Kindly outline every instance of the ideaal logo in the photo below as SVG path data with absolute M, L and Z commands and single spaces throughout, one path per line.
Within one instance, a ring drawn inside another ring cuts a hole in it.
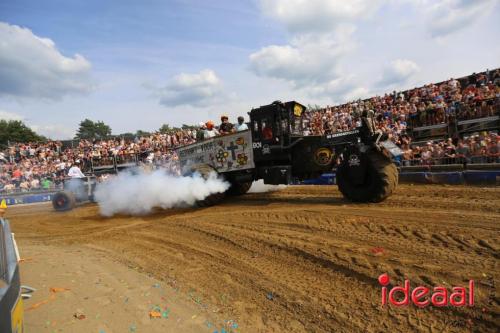
M 415 305 L 420 307 L 424 307 L 431 305 L 440 307 L 449 305 L 457 307 L 464 306 L 474 306 L 474 280 L 469 280 L 468 288 L 464 287 L 451 287 L 451 293 L 449 293 L 448 289 L 442 286 L 437 286 L 432 289 L 422 286 L 418 286 L 412 289 L 409 280 L 404 280 L 404 287 L 399 286 L 395 286 L 388 290 L 388 286 L 390 281 L 388 274 L 384 273 L 377 278 L 382 287 L 382 305 L 389 303 L 395 306 L 405 306 L 409 305 L 410 301 Z

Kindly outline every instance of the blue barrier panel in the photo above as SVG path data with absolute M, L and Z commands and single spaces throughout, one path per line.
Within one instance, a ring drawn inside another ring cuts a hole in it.
M 427 173 L 430 178 L 432 183 L 435 184 L 447 184 L 454 185 L 463 184 L 464 182 L 463 172 L 440 172 L 434 173 L 430 172 L 432 173 Z
M 406 183 L 437 184 L 442 184 L 457 185 L 466 183 L 469 184 L 487 184 L 492 185 L 500 183 L 500 171 L 467 171 L 463 172 L 459 171 L 447 172 L 424 172 L 403 172 L 399 174 L 399 183 Z M 309 185 L 336 185 L 336 177 L 335 173 L 322 174 L 319 178 L 305 180 L 300 184 Z
M 51 201 L 53 193 L 46 193 L 42 194 L 31 194 L 12 196 L 0 196 L 0 201 L 5 198 L 7 205 L 10 205 L 35 203 Z
M 456 185 L 464 183 L 464 178 L 462 172 L 403 172 L 399 174 L 399 183 L 413 183 L 436 184 L 449 184 Z
M 322 174 L 319 178 L 311 179 L 304 180 L 301 184 L 308 185 L 332 185 L 336 184 L 336 180 L 335 173 L 325 173 L 327 174 Z
M 470 171 L 464 171 L 464 177 L 466 184 L 482 184 L 493 185 L 500 184 L 500 170 L 496 171 L 479 170 L 475 171 L 474 169 Z
M 500 171 L 465 171 L 461 172 L 406 172 L 400 173 L 399 178 L 400 183 L 405 183 L 403 182 L 412 183 L 439 184 L 448 184 L 453 185 L 462 184 L 479 185 L 483 184 L 488 185 L 495 185 L 500 183 Z
M 431 183 L 432 181 L 429 176 L 427 172 L 405 172 L 399 174 L 399 181 L 400 183 L 404 182 L 413 183 Z
M 334 173 L 326 173 L 328 174 L 324 174 L 319 178 L 322 179 L 326 182 L 326 184 L 331 185 L 336 184 L 336 174 Z

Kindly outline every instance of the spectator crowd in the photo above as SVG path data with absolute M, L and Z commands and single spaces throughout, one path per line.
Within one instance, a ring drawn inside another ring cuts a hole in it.
M 374 112 L 378 129 L 383 132 L 405 152 L 400 163 L 404 165 L 423 164 L 436 164 L 461 161 L 466 163 L 493 162 L 499 162 L 499 137 L 496 132 L 484 132 L 460 139 L 449 139 L 439 142 L 428 141 L 422 146 L 413 144 L 410 128 L 416 128 L 500 115 L 500 68 L 459 79 L 453 79 L 437 84 L 429 84 L 419 88 L 377 96 L 364 100 L 359 100 L 341 105 L 310 110 L 303 115 L 301 132 L 305 135 L 327 135 L 332 133 L 350 130 L 360 126 L 362 114 L 370 110 Z
M 500 95 L 500 68 L 460 79 L 453 79 L 437 84 L 432 84 L 402 92 L 355 101 L 341 105 L 309 110 L 302 115 L 300 130 L 302 135 L 324 135 L 353 129 L 361 125 L 361 115 L 369 109 L 374 112 L 378 129 L 387 134 L 405 152 L 398 163 L 402 165 L 427 164 L 445 164 L 452 159 L 461 163 L 476 163 L 499 162 L 500 138 L 495 132 L 484 132 L 459 139 L 449 139 L 439 142 L 429 141 L 422 145 L 414 145 L 408 127 L 412 128 L 498 115 Z M 84 170 L 92 163 L 108 163 L 109 159 L 125 162 L 131 161 L 169 168 L 175 172 L 177 158 L 174 148 L 217 136 L 248 129 L 243 117 L 238 117 L 237 123 L 231 124 L 227 116 L 221 116 L 221 125 L 217 126 L 211 121 L 200 123 L 198 129 L 187 129 L 172 131 L 168 133 L 155 133 L 132 139 L 118 138 L 106 140 L 82 140 L 71 146 L 64 145 L 59 141 L 51 141 L 44 143 L 14 143 L 0 153 L 0 192 L 6 192 L 38 190 L 50 190 L 60 186 L 70 167 L 76 163 L 80 164 Z
M 176 159 L 173 148 L 195 142 L 196 131 L 190 130 L 183 130 L 167 134 L 156 133 L 151 135 L 128 140 L 121 138 L 105 140 L 81 140 L 74 146 L 66 147 L 59 141 L 53 141 L 45 143 L 31 143 L 14 144 L 0 154 L 0 191 L 6 192 L 53 189 L 61 186 L 62 180 L 66 177 L 68 169 L 73 165 L 77 164 L 81 166 L 84 171 L 93 163 L 100 164 L 106 164 L 115 159 L 124 162 L 140 160 L 146 163 L 154 163 L 158 165 L 167 165 Z
M 466 120 L 497 115 L 499 107 L 500 89 L 500 69 L 472 75 L 458 80 L 453 78 L 447 81 L 437 84 L 429 84 L 419 88 L 377 96 L 364 100 L 360 100 L 333 107 L 329 106 L 306 113 L 306 119 L 304 119 L 304 134 L 319 135 L 328 134 L 334 132 L 349 130 L 359 126 L 361 114 L 366 110 L 373 110 L 376 114 L 380 129 L 398 135 L 406 130 L 409 126 L 413 128 L 448 123 L 452 121 Z

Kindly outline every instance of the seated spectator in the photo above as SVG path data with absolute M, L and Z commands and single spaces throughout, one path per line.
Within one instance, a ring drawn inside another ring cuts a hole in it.
M 40 183 L 38 178 L 33 178 L 31 181 L 30 185 L 31 189 L 38 189 L 40 187 Z
M 22 192 L 26 192 L 30 190 L 30 185 L 28 181 L 24 180 L 20 182 L 19 188 L 20 188 Z
M 42 180 L 41 186 L 43 190 L 49 190 L 52 186 L 52 181 L 48 178 L 46 178 Z

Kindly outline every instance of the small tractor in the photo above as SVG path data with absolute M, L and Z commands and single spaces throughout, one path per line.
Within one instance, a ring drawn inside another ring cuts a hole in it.
M 66 211 L 71 210 L 77 206 L 75 205 L 90 202 L 94 202 L 94 192 L 96 184 L 96 176 L 89 176 L 79 179 L 66 179 L 64 182 L 64 189 L 56 193 L 52 196 L 52 202 L 53 208 L 57 211 Z
M 230 188 L 224 193 L 215 193 L 198 202 L 198 206 L 209 206 L 217 204 L 227 195 L 241 195 L 249 190 L 253 181 L 263 179 L 265 184 L 290 184 L 314 178 L 336 169 L 336 182 L 344 197 L 355 202 L 380 202 L 389 197 L 398 184 L 398 171 L 391 157 L 400 155 L 402 151 L 381 132 L 376 131 L 372 112 L 365 112 L 361 119 L 361 126 L 353 130 L 320 136 L 312 135 L 303 135 L 306 107 L 294 101 L 284 103 L 278 101 L 249 111 L 250 121 L 248 130 L 213 138 L 178 148 L 177 152 L 181 166 L 186 174 L 197 172 L 205 177 L 214 172 L 230 183 Z
M 127 156 L 99 158 L 91 159 L 84 168 L 86 177 L 79 179 L 64 179 L 64 189 L 56 193 L 52 196 L 52 202 L 53 208 L 57 211 L 67 211 L 71 210 L 80 204 L 91 202 L 95 202 L 94 197 L 94 192 L 96 188 L 98 176 L 104 175 L 115 174 L 123 170 L 136 167 L 138 164 L 138 155 L 131 155 Z

